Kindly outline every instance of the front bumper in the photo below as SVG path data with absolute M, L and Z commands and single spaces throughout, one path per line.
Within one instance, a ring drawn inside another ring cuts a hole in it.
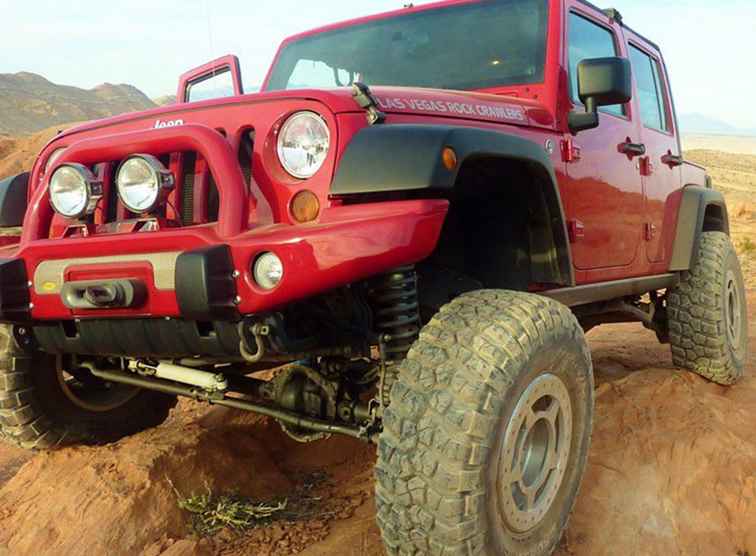
M 318 223 L 295 226 L 279 224 L 259 227 L 232 237 L 223 237 L 212 225 L 152 232 L 32 241 L 24 243 L 0 265 L 0 320 L 7 322 L 52 321 L 80 319 L 143 318 L 180 318 L 194 320 L 235 320 L 238 316 L 266 312 L 335 288 L 358 281 L 402 265 L 418 262 L 428 257 L 436 246 L 448 208 L 446 200 L 413 200 L 326 208 Z M 61 295 L 66 282 L 136 280 L 146 285 L 146 294 L 139 307 L 95 309 L 69 308 Z M 258 255 L 267 251 L 275 252 L 284 263 L 284 278 L 276 289 L 265 292 L 256 285 L 251 273 L 251 265 Z

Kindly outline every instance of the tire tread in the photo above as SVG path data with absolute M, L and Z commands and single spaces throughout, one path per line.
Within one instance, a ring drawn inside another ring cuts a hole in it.
M 688 272 L 684 272 L 678 286 L 670 292 L 668 303 L 668 319 L 673 363 L 678 367 L 687 369 L 709 380 L 722 385 L 733 385 L 743 376 L 744 368 L 736 363 L 730 355 L 720 289 L 723 282 L 727 258 L 735 253 L 729 236 L 722 232 L 703 232 L 699 244 L 696 262 Z
M 377 517 L 388 554 L 399 556 L 423 554 L 469 556 L 484 553 L 487 535 L 486 527 L 479 517 L 487 496 L 480 479 L 487 460 L 504 394 L 515 382 L 514 370 L 520 368 L 529 354 L 565 329 L 581 339 L 583 332 L 570 310 L 557 302 L 538 296 L 518 292 L 483 290 L 461 296 L 443 308 L 424 329 L 401 368 L 400 376 L 391 393 L 391 404 L 384 413 L 384 431 L 379 442 L 376 489 Z

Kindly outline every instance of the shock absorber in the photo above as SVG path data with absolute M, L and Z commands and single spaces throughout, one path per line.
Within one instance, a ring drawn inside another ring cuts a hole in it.
M 417 277 L 414 266 L 404 266 L 396 269 L 370 282 L 369 298 L 373 312 L 375 329 L 379 333 L 382 364 L 382 373 L 380 389 L 381 403 L 388 406 L 390 390 L 397 377 L 397 363 L 405 358 L 414 342 L 418 339 L 420 330 L 420 317 L 417 284 Z

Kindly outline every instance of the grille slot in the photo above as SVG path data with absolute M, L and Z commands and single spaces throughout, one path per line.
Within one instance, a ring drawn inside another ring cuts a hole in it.
M 196 171 L 196 167 L 197 157 L 195 152 L 184 153 L 182 173 L 183 177 L 181 195 L 181 221 L 183 226 L 188 226 L 194 224 L 194 190 Z
M 254 130 L 249 130 L 242 133 L 239 146 L 238 159 L 244 178 L 245 184 L 248 188 L 251 184 L 252 176 L 252 163 L 255 134 Z

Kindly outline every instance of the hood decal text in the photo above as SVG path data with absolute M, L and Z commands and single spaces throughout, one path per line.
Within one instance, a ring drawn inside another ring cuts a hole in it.
M 378 104 L 384 111 L 417 111 L 441 114 L 480 117 L 505 121 L 527 122 L 527 117 L 523 107 L 510 104 L 488 103 L 471 103 L 395 97 L 389 98 L 385 97 L 377 97 Z

